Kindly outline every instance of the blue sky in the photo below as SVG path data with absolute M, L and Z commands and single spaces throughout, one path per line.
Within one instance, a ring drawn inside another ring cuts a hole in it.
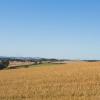
M 100 0 L 0 0 L 0 55 L 3 56 L 21 56 L 42 57 L 51 57 L 60 58 L 79 59 L 100 59 L 100 46 L 99 48 L 100 40 Z

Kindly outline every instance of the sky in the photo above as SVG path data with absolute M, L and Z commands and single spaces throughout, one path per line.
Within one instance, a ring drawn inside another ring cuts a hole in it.
M 20 56 L 27 57 L 42 57 L 56 58 L 77 59 L 100 59 L 100 7 L 100 0 L 0 0 L 0 56 L 13 56 L 22 57 Z

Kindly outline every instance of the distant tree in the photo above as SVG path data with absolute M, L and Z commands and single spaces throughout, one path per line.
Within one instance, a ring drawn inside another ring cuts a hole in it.
M 39 63 L 36 61 L 34 61 L 34 64 L 37 65 Z
M 53 62 L 58 61 L 57 59 L 51 58 L 53 59 L 48 59 Z
M 0 63 L 0 69 L 3 69 L 8 67 L 9 65 L 9 61 L 7 60 L 2 60 Z
M 42 60 L 41 61 L 40 59 L 39 64 L 42 64 Z

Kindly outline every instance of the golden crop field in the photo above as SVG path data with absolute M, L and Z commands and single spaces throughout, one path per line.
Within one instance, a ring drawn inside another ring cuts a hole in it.
M 4 70 L 0 71 L 0 100 L 100 100 L 100 62 L 82 62 L 80 63 L 61 64 L 53 65 L 45 65 L 41 67 L 37 67 L 23 68 L 18 69 Z

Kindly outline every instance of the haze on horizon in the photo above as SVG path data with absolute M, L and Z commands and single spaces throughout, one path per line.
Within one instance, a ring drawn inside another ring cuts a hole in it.
M 1 0 L 0 3 L 0 56 L 15 56 L 46 57 L 62 58 L 77 59 L 100 59 L 100 46 L 99 48 L 100 40 L 100 0 Z

